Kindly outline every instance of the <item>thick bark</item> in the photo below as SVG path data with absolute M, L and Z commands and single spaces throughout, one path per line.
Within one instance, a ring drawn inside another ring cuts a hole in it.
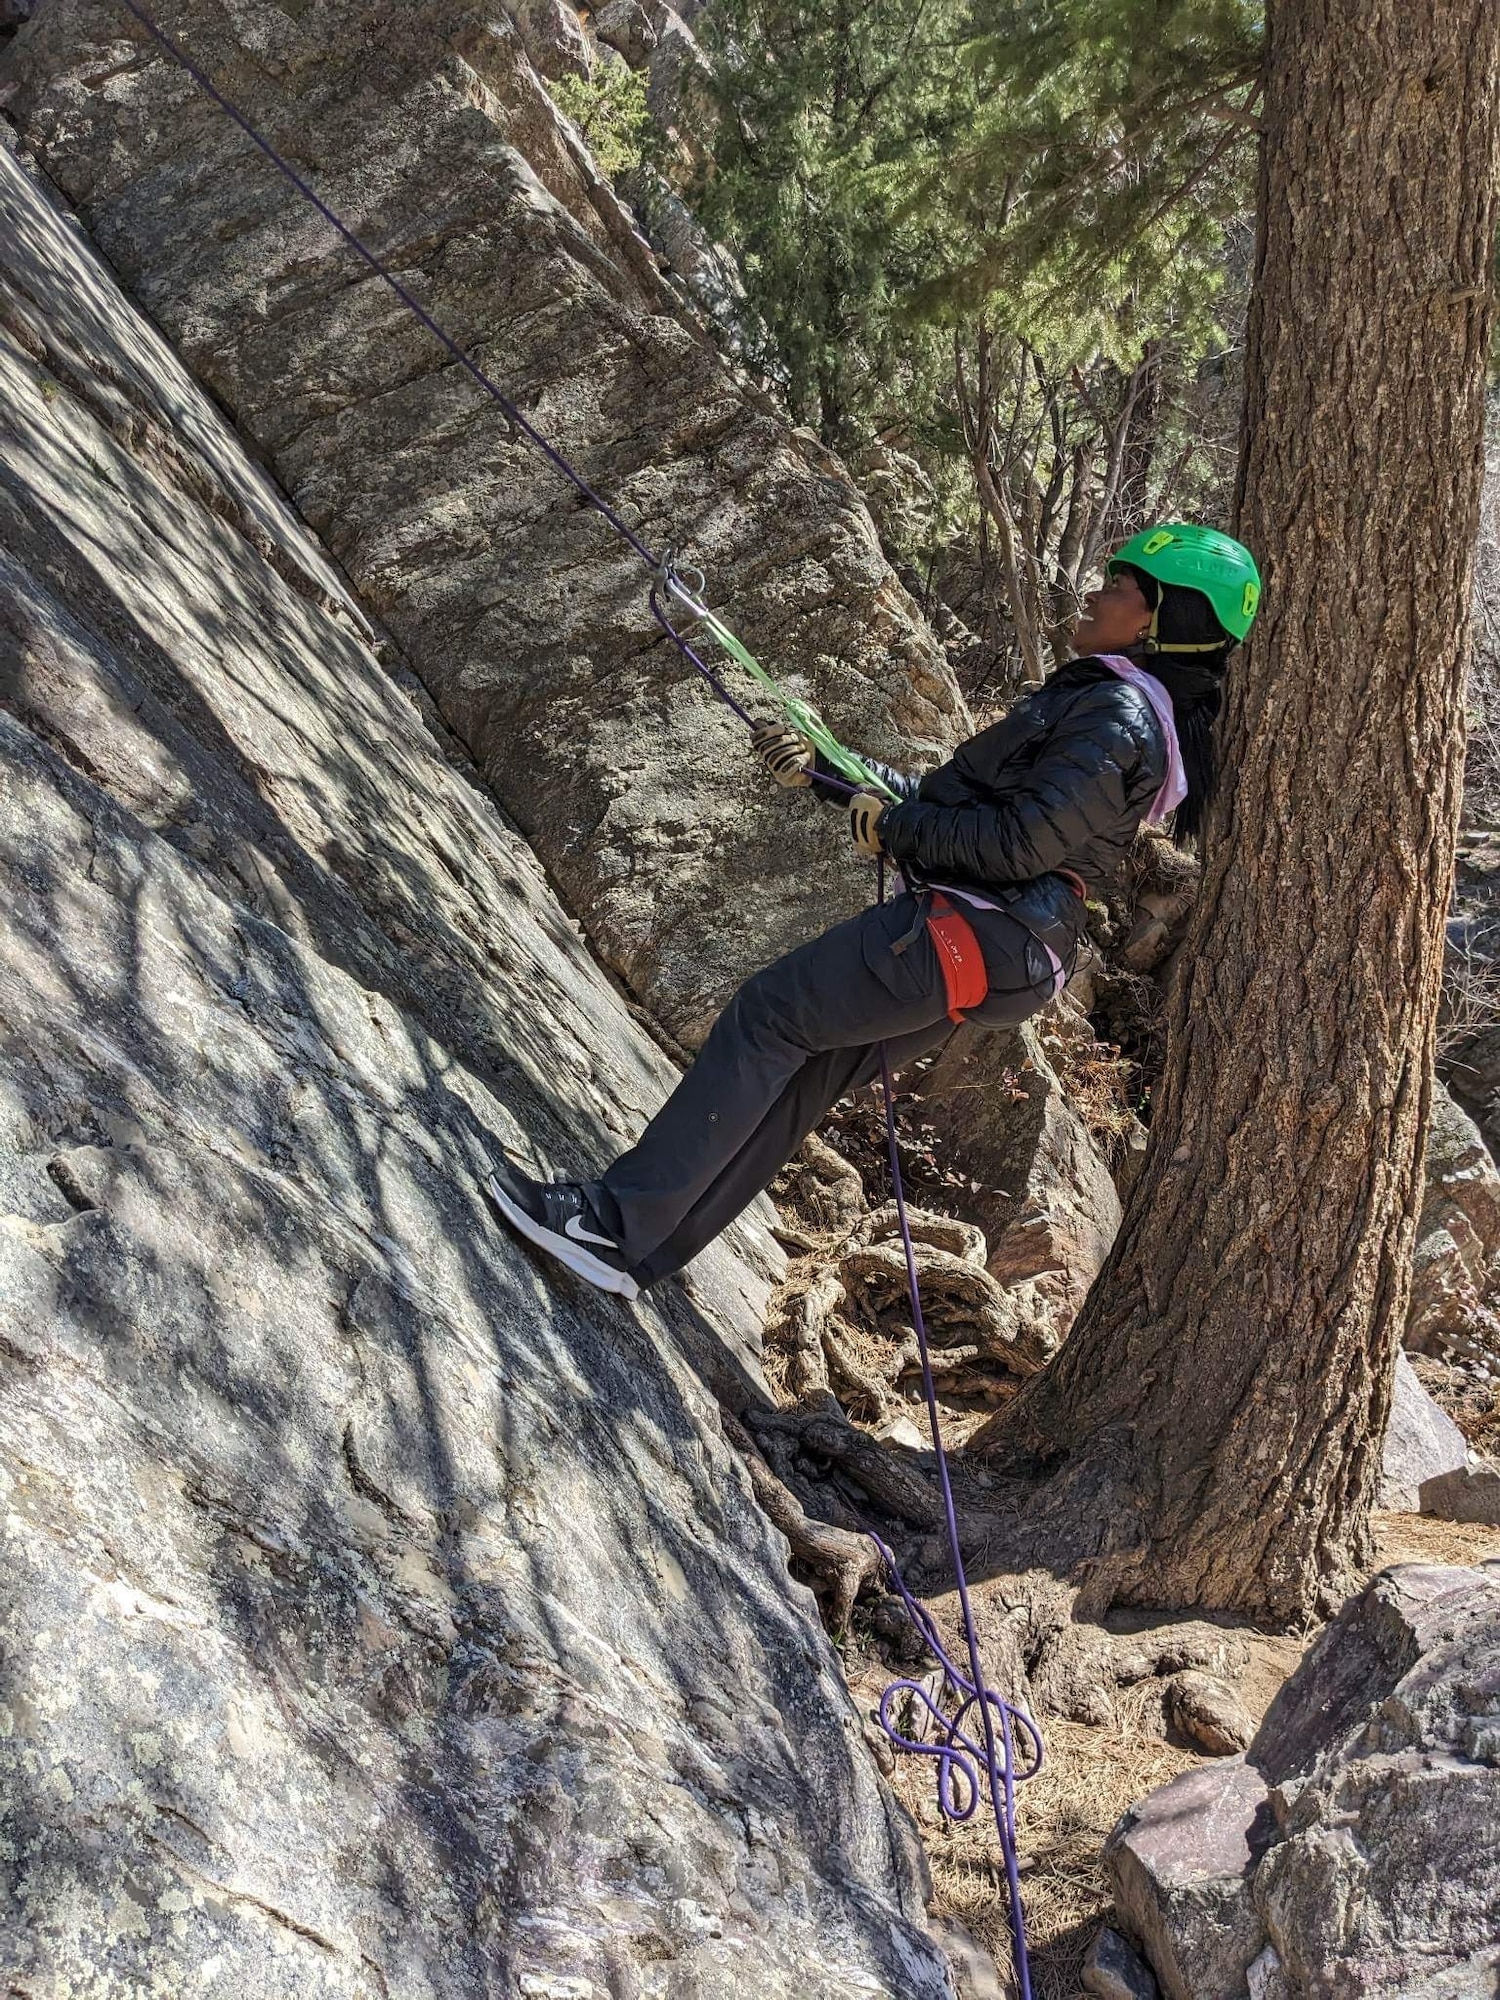
M 1067 1522 L 1088 1563 L 1090 1599 L 1202 1605 L 1294 1618 L 1332 1603 L 1370 1553 L 1368 1521 L 1409 1285 L 1461 777 L 1461 682 L 1482 465 L 1483 384 L 1490 332 L 1500 10 L 1489 0 L 1272 0 L 1238 529 L 1262 561 L 1266 597 L 1253 641 L 1231 674 L 1220 735 L 1226 773 L 1207 829 L 1204 883 L 1171 1004 L 1168 1057 L 1147 1158 L 1109 1259 L 1061 1356 L 992 1423 L 990 1445 L 1037 1454 L 1054 1471 L 1039 1510 L 1059 1538 Z

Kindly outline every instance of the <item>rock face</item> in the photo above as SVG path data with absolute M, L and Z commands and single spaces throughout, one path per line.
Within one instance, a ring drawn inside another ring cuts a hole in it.
M 880 1785 L 821 1627 L 723 1439 L 707 1379 L 732 1398 L 754 1395 L 758 1322 L 779 1257 L 754 1216 L 657 1302 L 633 1309 L 545 1273 L 487 1219 L 475 1183 L 493 1146 L 531 1140 L 581 1164 L 630 1135 L 672 1072 L 588 953 L 521 837 L 440 748 L 405 683 L 376 663 L 341 579 L 67 222 L 0 149 L 0 1692 L 0 1984 L 13 1993 L 231 1995 L 237 2000 L 643 2000 L 944 1995 L 947 1974 L 922 1925 L 922 1880 L 907 1824 Z M 252 7 L 272 66 L 290 18 Z
M 620 184 L 652 246 L 661 257 L 666 268 L 716 324 L 721 339 L 736 353 L 743 351 L 745 321 L 748 314 L 743 284 L 732 256 L 709 237 L 685 203 L 662 176 L 648 165 L 628 169 Z
M 592 71 L 590 49 L 577 12 L 568 0 L 508 0 L 506 12 L 516 29 L 528 58 L 542 74 L 555 78 L 565 76 L 588 77 Z
M 694 1040 L 739 977 L 868 896 L 835 816 L 757 781 L 741 727 L 662 638 L 647 606 L 645 568 L 535 450 L 509 440 L 501 412 L 113 0 L 51 0 L 0 55 L 11 112 L 132 290 L 262 451 L 373 613 L 391 632 L 608 961 L 679 1039 Z M 287 8 L 162 0 L 163 24 L 306 174 L 657 552 L 670 544 L 707 571 L 709 595 L 753 649 L 857 747 L 920 762 L 968 728 L 962 703 L 937 647 L 886 563 L 857 490 L 838 460 L 779 418 L 690 324 L 624 209 L 546 97 L 499 0 L 314 0 Z M 677 90 L 691 39 L 678 16 L 657 9 L 651 89 Z
M 1407 1566 L 1383 1573 L 1345 1607 L 1274 1701 L 1245 1757 L 1183 1775 L 1133 1809 L 1111 1836 L 1108 1860 L 1123 1918 L 1143 1941 L 1166 1993 L 1179 2000 L 1475 2000 L 1496 1990 L 1500 1960 L 1500 1564 L 1470 1570 Z
M 593 13 L 590 26 L 596 39 L 619 53 L 633 69 L 646 67 L 660 40 L 651 18 L 639 0 L 606 0 L 606 4 Z

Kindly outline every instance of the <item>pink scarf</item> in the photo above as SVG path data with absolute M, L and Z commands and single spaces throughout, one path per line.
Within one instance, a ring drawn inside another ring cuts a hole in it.
M 1168 747 L 1168 765 L 1166 777 L 1146 816 L 1147 825 L 1157 825 L 1185 798 L 1188 788 L 1176 731 L 1172 699 L 1165 687 L 1143 667 L 1122 655 L 1097 655 L 1100 661 L 1142 693 L 1150 704 L 1162 727 Z

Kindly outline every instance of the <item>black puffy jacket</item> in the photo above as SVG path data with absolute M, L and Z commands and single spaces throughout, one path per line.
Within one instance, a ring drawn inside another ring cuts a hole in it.
M 1096 659 L 1087 657 L 1063 665 L 1012 704 L 1002 718 L 962 745 L 947 762 L 918 779 L 875 766 L 899 795 L 880 817 L 880 842 L 909 878 L 997 897 L 1024 884 L 1033 892 L 1004 899 L 1024 914 L 1030 904 L 1039 919 L 1077 901 L 1053 871 L 1070 869 L 1091 889 L 1103 883 L 1121 861 L 1167 774 L 1168 748 L 1162 727 L 1144 694 Z

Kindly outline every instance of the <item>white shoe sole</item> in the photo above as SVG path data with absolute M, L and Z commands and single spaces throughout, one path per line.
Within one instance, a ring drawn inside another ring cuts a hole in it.
M 556 1259 L 597 1288 L 631 1300 L 638 1297 L 640 1288 L 629 1273 L 614 1268 L 593 1255 L 586 1246 L 541 1226 L 506 1195 L 491 1174 L 484 1183 L 488 1196 L 513 1227 L 530 1242 Z

